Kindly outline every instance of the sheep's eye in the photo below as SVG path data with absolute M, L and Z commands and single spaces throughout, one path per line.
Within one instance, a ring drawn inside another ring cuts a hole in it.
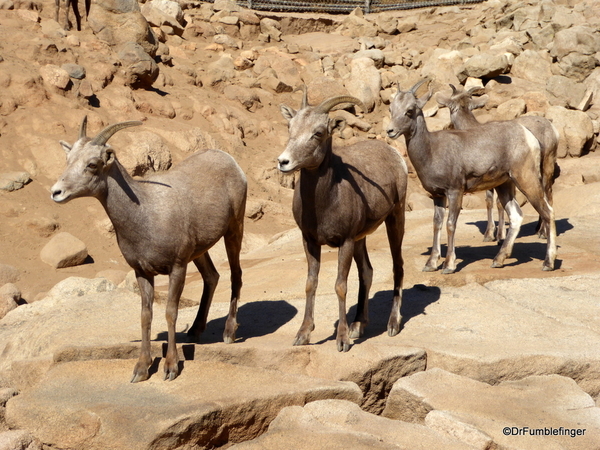
M 96 170 L 98 167 L 97 163 L 93 162 L 90 162 L 89 164 L 88 162 L 87 169 L 92 170 Z
M 319 140 L 323 137 L 323 133 L 318 131 L 313 134 L 313 138 Z
M 408 118 L 412 118 L 414 114 L 414 111 L 411 109 L 410 109 L 406 111 L 405 114 Z

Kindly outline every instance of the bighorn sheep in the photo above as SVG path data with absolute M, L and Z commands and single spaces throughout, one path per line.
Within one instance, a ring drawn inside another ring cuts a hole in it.
M 59 18 L 60 7 L 61 2 L 64 2 L 64 7 L 65 21 L 64 30 L 70 30 L 69 13 L 69 9 L 72 8 L 75 17 L 76 25 L 76 29 L 81 32 L 81 21 L 82 17 L 79 11 L 78 6 L 78 0 L 55 0 L 56 8 L 55 18 L 56 22 L 60 23 Z M 84 0 L 85 10 L 85 17 L 88 17 L 91 5 L 91 0 Z
M 314 328 L 314 304 L 320 266 L 321 245 L 338 247 L 338 270 L 335 288 L 339 303 L 339 318 L 336 343 L 339 351 L 348 351 L 351 345 L 349 338 L 361 337 L 368 322 L 368 304 L 373 270 L 367 254 L 366 236 L 373 232 L 385 221 L 393 262 L 393 303 L 387 327 L 390 337 L 400 332 L 403 271 L 401 247 L 404 233 L 407 168 L 405 162 L 395 149 L 381 141 L 366 141 L 343 147 L 332 147 L 332 132 L 346 124 L 340 117 L 330 119 L 328 113 L 333 107 L 342 103 L 362 104 L 357 98 L 346 96 L 333 97 L 316 106 L 309 106 L 305 89 L 301 108 L 297 111 L 285 105 L 281 105 L 281 112 L 288 122 L 289 138 L 286 148 L 278 159 L 279 170 L 285 174 L 300 170 L 300 176 L 295 186 L 293 202 L 293 215 L 302 233 L 308 268 L 306 288 L 306 307 L 303 321 L 293 345 L 309 344 L 311 332 Z M 353 257 L 357 264 L 359 276 L 359 297 L 355 321 L 348 327 L 346 316 L 347 279 Z
M 557 130 L 548 119 L 537 116 L 522 116 L 513 121 L 525 126 L 538 140 L 540 144 L 541 167 L 540 165 L 542 185 L 548 201 L 551 206 L 553 201 L 552 188 L 556 173 L 556 160 L 559 136 Z M 454 85 L 450 85 L 452 92 L 451 97 L 438 93 L 436 98 L 438 103 L 449 108 L 451 115 L 451 119 L 455 129 L 468 129 L 477 127 L 481 125 L 474 116 L 472 110 L 485 106 L 489 98 L 486 94 L 479 97 L 472 96 L 481 89 L 477 87 L 461 92 Z M 484 236 L 484 241 L 493 241 L 495 228 L 492 213 L 494 193 L 490 189 L 486 194 L 486 202 L 488 217 L 488 224 Z M 499 222 L 497 239 L 503 240 L 505 235 L 503 208 L 499 204 L 498 210 Z M 537 229 L 540 237 L 546 238 L 548 234 L 548 224 L 543 224 L 540 217 Z
M 219 276 L 207 251 L 223 236 L 231 270 L 231 303 L 224 333 L 224 341 L 230 343 L 235 340 L 237 305 L 242 284 L 242 272 L 239 259 L 242 240 L 247 187 L 246 176 L 230 155 L 218 150 L 201 150 L 164 173 L 154 175 L 142 180 L 133 179 L 119 162 L 114 151 L 107 143 L 110 137 L 123 128 L 140 125 L 142 122 L 122 122 L 108 126 L 92 139 L 86 136 L 87 118 L 83 118 L 78 140 L 72 145 L 60 142 L 67 155 L 67 168 L 51 189 L 51 198 L 58 203 L 64 203 L 78 197 L 94 197 L 99 200 L 113 223 L 120 249 L 127 263 L 134 269 L 141 293 L 142 307 L 141 317 L 142 331 L 141 353 L 133 372 L 132 383 L 148 379 L 151 364 L 150 335 L 154 294 L 154 275 L 169 274 L 169 284 L 166 316 L 168 327 L 168 345 L 164 367 L 165 379 L 173 380 L 179 373 L 175 331 L 179 300 L 184 286 L 187 266 L 190 261 L 194 262 L 204 281 L 203 292 L 197 316 L 187 336 L 197 339 L 206 326 L 207 316 Z
M 511 181 L 521 190 L 540 215 L 549 225 L 547 248 L 543 270 L 553 270 L 556 253 L 556 232 L 553 209 L 546 200 L 540 178 L 540 153 L 538 140 L 525 127 L 517 123 L 507 126 L 501 123 L 493 123 L 482 125 L 476 129 L 429 132 L 421 109 L 431 96 L 433 91 L 420 98 L 415 97 L 417 90 L 427 80 L 421 80 L 407 92 L 399 90 L 390 105 L 391 120 L 386 133 L 394 139 L 401 135 L 405 136 L 409 157 L 424 188 L 433 196 L 435 209 L 434 216 L 434 236 L 431 254 L 423 270 L 435 272 L 441 252 L 440 240 L 446 202 L 450 205 L 447 223 L 448 245 L 446 258 L 443 267 L 443 273 L 452 273 L 456 270 L 455 241 L 455 231 L 464 193 L 495 188 L 511 222 L 507 236 L 491 267 L 502 267 L 505 260 L 510 254 L 524 216 L 514 198 L 514 187 Z

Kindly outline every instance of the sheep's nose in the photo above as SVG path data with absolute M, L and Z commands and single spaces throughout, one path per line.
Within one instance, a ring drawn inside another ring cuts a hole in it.
M 290 163 L 289 159 L 280 157 L 278 160 L 278 169 L 281 171 L 285 171 L 287 170 Z

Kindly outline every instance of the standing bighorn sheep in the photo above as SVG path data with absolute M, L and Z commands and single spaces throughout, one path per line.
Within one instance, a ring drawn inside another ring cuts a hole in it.
M 175 331 L 179 300 L 184 286 L 187 266 L 192 260 L 205 281 L 198 313 L 187 336 L 197 339 L 206 326 L 207 315 L 219 277 L 207 251 L 223 236 L 231 270 L 231 303 L 224 333 L 224 341 L 228 343 L 235 341 L 237 306 L 242 284 L 242 273 L 239 258 L 241 248 L 247 188 L 246 176 L 230 155 L 218 150 L 205 150 L 197 152 L 165 173 L 153 175 L 141 180 L 133 179 L 119 162 L 113 150 L 107 143 L 110 137 L 123 128 L 140 125 L 142 122 L 123 122 L 108 126 L 92 139 L 86 136 L 86 117 L 81 126 L 78 140 L 72 146 L 61 140 L 61 144 L 67 155 L 67 168 L 51 189 L 51 198 L 59 204 L 78 197 L 95 197 L 100 201 L 114 226 L 119 246 L 126 261 L 134 269 L 141 293 L 142 307 L 141 319 L 142 327 L 141 353 L 133 372 L 132 383 L 148 379 L 151 364 L 150 333 L 154 295 L 154 275 L 169 274 L 169 284 L 166 316 L 168 327 L 168 345 L 164 367 L 165 379 L 173 380 L 179 373 Z
M 311 332 L 314 328 L 314 306 L 320 266 L 321 245 L 327 245 L 338 248 L 338 270 L 335 288 L 339 303 L 339 318 L 336 343 L 339 351 L 348 351 L 351 345 L 349 338 L 361 337 L 368 320 L 368 304 L 373 270 L 367 254 L 366 236 L 374 231 L 385 221 L 392 256 L 394 285 L 392 308 L 388 323 L 388 335 L 393 336 L 400 332 L 403 271 L 401 247 L 404 233 L 407 166 L 395 149 L 381 141 L 366 141 L 343 147 L 332 147 L 332 132 L 346 123 L 340 118 L 329 118 L 328 113 L 333 107 L 342 103 L 361 104 L 357 98 L 346 96 L 333 97 L 314 107 L 309 106 L 305 89 L 301 108 L 297 111 L 285 105 L 281 105 L 281 112 L 288 121 L 289 138 L 285 151 L 277 158 L 280 172 L 289 173 L 299 170 L 300 176 L 295 186 L 293 202 L 293 215 L 302 233 L 308 268 L 306 288 L 306 307 L 303 321 L 293 345 L 309 344 Z M 359 289 L 358 306 L 355 321 L 348 327 L 346 312 L 347 279 L 353 257 L 357 264 L 359 277 Z
M 540 155 L 539 144 L 535 136 L 523 126 L 517 123 L 507 126 L 501 122 L 482 125 L 475 129 L 428 132 L 422 108 L 431 96 L 432 91 L 420 98 L 415 97 L 417 90 L 427 80 L 421 80 L 407 92 L 399 90 L 390 105 L 391 121 L 387 131 L 389 137 L 395 139 L 401 135 L 405 136 L 409 157 L 424 188 L 433 196 L 435 209 L 434 216 L 434 236 L 431 254 L 423 270 L 435 272 L 441 252 L 440 238 L 446 203 L 450 206 L 447 223 L 448 243 L 447 255 L 443 267 L 443 273 L 453 273 L 456 269 L 455 242 L 455 231 L 464 193 L 495 188 L 510 219 L 508 235 L 493 262 L 492 267 L 502 267 L 506 258 L 510 255 L 524 216 L 514 198 L 514 184 L 518 187 L 549 226 L 546 256 L 542 270 L 553 270 L 556 256 L 556 231 L 553 210 L 545 197 L 540 178 Z
M 507 123 L 507 126 L 516 126 L 509 123 L 516 122 L 526 127 L 538 139 L 540 146 L 541 166 L 540 166 L 542 185 L 548 201 L 551 206 L 553 202 L 552 188 L 556 172 L 556 161 L 559 136 L 557 130 L 547 118 L 536 116 L 523 116 Z M 476 98 L 472 95 L 481 88 L 476 87 L 462 92 L 451 84 L 452 93 L 450 97 L 439 93 L 436 98 L 438 103 L 449 108 L 454 129 L 466 129 L 475 128 L 480 126 L 472 111 L 485 105 L 489 97 L 485 95 Z M 494 192 L 490 190 L 486 192 L 486 202 L 488 217 L 488 224 L 484 236 L 484 241 L 493 241 L 495 228 L 492 213 Z M 505 234 L 503 208 L 499 206 L 498 210 L 499 222 L 497 239 L 502 240 Z M 548 224 L 542 222 L 541 217 L 538 223 L 539 236 L 544 238 L 548 237 Z

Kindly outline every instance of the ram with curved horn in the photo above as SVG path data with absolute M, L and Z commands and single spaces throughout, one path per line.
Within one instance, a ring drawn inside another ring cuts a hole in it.
M 434 199 L 434 233 L 432 250 L 423 270 L 434 271 L 438 269 L 438 261 L 441 256 L 440 237 L 447 202 L 449 211 L 447 222 L 448 244 L 446 257 L 442 267 L 443 273 L 452 273 L 456 270 L 455 237 L 456 226 L 464 193 L 495 189 L 510 219 L 510 227 L 506 238 L 491 267 L 502 267 L 506 258 L 510 256 L 524 216 L 516 200 L 514 187 L 517 186 L 548 225 L 548 238 L 543 270 L 554 270 L 556 254 L 556 230 L 553 210 L 546 197 L 541 183 L 539 142 L 531 132 L 517 123 L 512 133 L 507 133 L 505 127 L 492 123 L 466 130 L 445 130 L 429 132 L 422 109 L 433 93 L 430 91 L 419 99 L 416 95 L 418 89 L 426 80 L 422 80 L 406 92 L 399 90 L 390 104 L 391 119 L 386 133 L 392 140 L 404 134 L 408 155 L 423 186 Z
M 308 264 L 308 275 L 306 285 L 306 307 L 303 321 L 295 339 L 294 345 L 308 344 L 314 327 L 314 306 L 320 266 L 321 246 L 327 245 L 338 249 L 338 271 L 335 288 L 339 304 L 339 318 L 336 343 L 339 351 L 348 351 L 351 345 L 350 338 L 359 338 L 368 322 L 368 303 L 373 271 L 367 252 L 366 237 L 385 222 L 392 256 L 394 281 L 392 307 L 388 323 L 388 333 L 391 337 L 400 331 L 403 272 L 402 243 L 404 232 L 407 179 L 407 166 L 397 151 L 382 141 L 370 140 L 347 146 L 332 146 L 333 131 L 346 125 L 342 118 L 329 118 L 329 112 L 336 106 L 342 104 L 362 104 L 358 99 L 348 96 L 332 97 L 315 106 L 309 106 L 305 88 L 301 108 L 297 111 L 282 104 L 281 112 L 288 122 L 289 138 L 286 148 L 278 159 L 279 170 L 284 173 L 300 172 L 294 189 L 293 216 L 301 231 Z M 355 321 L 349 327 L 346 318 L 347 279 L 353 258 L 356 262 L 359 276 L 358 306 Z
M 210 149 L 198 151 L 166 172 L 154 174 L 142 180 L 132 178 L 118 160 L 108 141 L 116 133 L 124 128 L 141 125 L 141 122 L 125 122 L 109 125 L 92 139 L 86 136 L 87 120 L 83 118 L 78 139 L 73 145 L 60 141 L 67 154 L 67 168 L 51 189 L 51 198 L 61 204 L 78 197 L 94 197 L 99 200 L 113 224 L 119 247 L 127 263 L 134 269 L 141 293 L 142 311 L 141 315 L 142 333 L 140 357 L 134 368 L 132 383 L 148 379 L 152 359 L 150 346 L 152 311 L 154 296 L 154 277 L 159 274 L 169 275 L 169 283 L 166 315 L 168 330 L 168 344 L 164 367 L 165 379 L 173 380 L 180 373 L 175 336 L 178 305 L 184 285 L 188 263 L 193 261 L 205 282 L 197 316 L 187 335 L 195 341 L 206 327 L 207 315 L 219 277 L 207 251 L 223 236 L 231 271 L 231 289 L 230 310 L 225 324 L 224 341 L 228 343 L 235 340 L 237 308 L 242 282 L 242 273 L 239 257 L 242 240 L 247 188 L 246 176 L 231 156 L 219 150 Z

